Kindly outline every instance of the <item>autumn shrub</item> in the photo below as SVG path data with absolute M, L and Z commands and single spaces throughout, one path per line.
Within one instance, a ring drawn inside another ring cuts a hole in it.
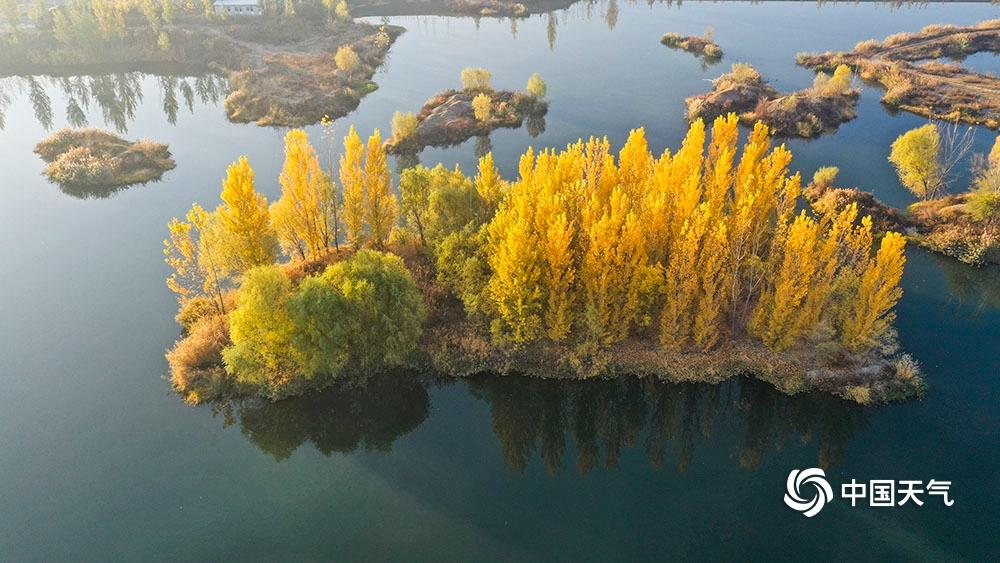
M 393 139 L 399 140 L 403 140 L 411 138 L 416 134 L 418 123 L 417 117 L 411 112 L 400 112 L 398 111 L 393 114 L 391 126 Z
M 913 34 L 902 32 L 888 36 L 884 39 L 882 43 L 884 47 L 891 47 L 899 45 L 905 42 L 911 38 Z
M 920 364 L 909 354 L 904 354 L 894 361 L 894 367 L 897 375 L 902 378 L 907 379 L 912 379 L 920 375 Z
M 878 49 L 881 45 L 879 41 L 874 39 L 868 39 L 855 44 L 854 49 L 857 52 L 865 54 L 871 53 Z
M 854 385 L 846 388 L 845 392 L 848 398 L 862 405 L 868 405 L 871 401 L 871 389 L 869 386 L 861 385 Z
M 703 52 L 704 56 L 711 59 L 717 59 L 723 57 L 723 50 L 717 45 L 713 43 L 709 43 L 704 47 Z
M 921 31 L 922 34 L 936 34 L 956 30 L 957 26 L 950 24 L 931 24 L 922 28 Z
M 479 93 L 472 99 L 472 106 L 476 120 L 483 122 L 490 120 L 493 115 L 492 100 L 488 94 L 484 93 Z
M 812 184 L 818 188 L 825 189 L 832 187 L 839 173 L 839 168 L 834 166 L 826 166 L 818 169 L 813 175 Z
M 837 66 L 833 74 L 829 75 L 823 72 L 818 73 L 814 81 L 813 87 L 816 92 L 825 96 L 829 96 L 845 94 L 851 90 L 852 72 L 849 66 L 842 64 Z
M 544 98 L 547 93 L 547 86 L 545 82 L 538 73 L 532 74 L 527 83 L 526 90 L 528 93 L 536 98 Z
M 197 403 L 204 399 L 216 397 L 226 385 L 226 375 L 222 367 L 222 351 L 229 342 L 227 318 L 223 315 L 212 315 L 203 318 L 191 327 L 187 336 L 176 342 L 166 355 L 174 388 L 185 395 L 190 402 Z
M 175 319 L 184 333 L 189 333 L 202 319 L 219 314 L 218 305 L 211 299 L 205 296 L 199 295 L 182 301 Z
M 484 68 L 466 68 L 461 71 L 460 79 L 464 89 L 472 91 L 488 92 L 492 91 L 491 81 L 492 77 L 492 73 L 488 70 Z
M 890 69 L 879 77 L 882 84 L 886 89 L 882 99 L 888 104 L 895 105 L 902 103 L 912 95 L 917 86 L 914 79 L 910 76 L 898 70 Z
M 749 64 L 743 63 L 734 63 L 731 68 L 731 72 L 721 76 L 715 80 L 716 89 L 721 89 L 744 85 L 755 85 L 763 82 L 763 78 L 759 71 Z
M 43 173 L 54 182 L 65 185 L 103 185 L 110 184 L 114 174 L 120 166 L 120 160 L 114 157 L 99 158 L 89 147 L 74 147 L 44 167 Z
M 349 45 L 345 45 L 339 47 L 334 56 L 334 59 L 337 69 L 342 70 L 349 74 L 355 70 L 360 65 L 360 59 L 354 49 Z

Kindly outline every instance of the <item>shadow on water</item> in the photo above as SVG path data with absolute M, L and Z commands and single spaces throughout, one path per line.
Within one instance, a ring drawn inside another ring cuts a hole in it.
M 739 466 L 749 470 L 757 469 L 769 452 L 778 452 L 788 442 L 815 443 L 820 467 L 838 464 L 845 444 L 868 424 L 863 407 L 826 395 L 787 396 L 761 381 L 739 377 L 719 385 L 687 383 L 677 384 L 630 376 L 604 380 L 570 381 L 527 377 L 482 375 L 466 380 L 471 394 L 489 405 L 493 432 L 509 470 L 522 473 L 537 455 L 550 475 L 558 474 L 572 453 L 578 472 L 617 468 L 624 451 L 638 448 L 656 469 L 672 463 L 681 472 L 692 463 L 697 445 L 715 440 L 735 441 Z M 280 462 L 308 441 L 326 455 L 364 450 L 388 453 L 396 439 L 414 430 L 426 419 L 430 405 L 427 380 L 411 374 L 390 374 L 370 379 L 366 384 L 335 387 L 319 394 L 272 403 L 254 400 L 219 407 L 226 426 L 237 423 L 248 440 Z
M 145 74 L 139 72 L 120 72 L 99 75 L 81 76 L 15 76 L 0 79 L 0 130 L 6 126 L 6 111 L 15 95 L 26 96 L 30 102 L 36 119 L 46 131 L 52 129 L 54 118 L 53 96 L 59 93 L 66 101 L 65 113 L 67 123 L 74 128 L 91 126 L 87 112 L 93 107 L 99 108 L 104 124 L 122 133 L 128 132 L 128 126 L 136 118 L 136 111 L 143 99 L 142 81 Z M 168 123 L 175 124 L 182 104 L 192 114 L 196 99 L 205 104 L 216 104 L 228 94 L 228 83 L 224 77 L 213 75 L 192 76 L 157 75 L 156 80 L 162 100 L 162 110 Z
M 107 199 L 113 197 L 119 193 L 136 187 L 158 182 L 160 180 L 154 180 L 149 182 L 141 182 L 132 184 L 112 186 L 78 185 L 66 185 L 53 182 L 65 194 L 75 198 L 84 200 L 91 199 Z
M 305 442 L 309 442 L 324 455 L 353 452 L 359 449 L 388 453 L 396 439 L 418 427 L 428 416 L 430 401 L 426 387 L 419 379 L 408 374 L 392 373 L 368 379 L 364 384 L 336 386 L 322 392 L 276 402 L 249 400 L 219 407 L 226 427 L 238 422 L 242 434 L 252 443 L 278 461 L 286 459 Z
M 768 452 L 780 450 L 790 439 L 817 443 L 819 466 L 828 467 L 839 462 L 844 445 L 868 423 L 863 408 L 833 397 L 818 395 L 786 396 L 760 380 L 736 378 L 719 385 L 686 383 L 675 384 L 627 376 L 609 380 L 561 381 L 521 377 L 478 377 L 469 382 L 473 394 L 490 404 L 493 427 L 508 467 L 517 472 L 524 471 L 536 452 L 550 475 L 560 471 L 570 443 L 575 451 L 575 466 L 581 474 L 598 468 L 615 469 L 625 449 L 640 448 L 653 466 L 659 468 L 671 462 L 682 472 L 692 463 L 698 443 L 736 438 L 739 464 L 743 469 L 756 469 Z
M 946 277 L 951 293 L 956 299 L 973 307 L 973 311 L 976 316 L 991 309 L 1000 308 L 1000 266 L 971 267 L 952 258 L 933 253 L 928 253 L 942 270 Z

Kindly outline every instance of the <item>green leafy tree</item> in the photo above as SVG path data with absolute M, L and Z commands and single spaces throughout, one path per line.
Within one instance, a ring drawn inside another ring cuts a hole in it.
M 336 377 L 347 361 L 350 353 L 348 331 L 351 327 L 348 318 L 347 302 L 340 290 L 320 276 L 311 276 L 301 281 L 297 293 L 289 300 L 289 310 L 295 327 L 293 341 L 298 356 L 302 358 L 305 373 L 311 376 L 320 375 Z
M 390 366 L 400 364 L 415 348 L 422 333 L 422 324 L 426 315 L 421 295 L 403 261 L 396 255 L 363 249 L 347 260 L 333 264 L 321 276 L 322 280 L 338 290 L 345 300 L 346 313 L 343 317 L 348 324 L 345 333 L 348 337 L 351 360 L 365 366 Z
M 929 199 L 936 196 L 943 184 L 943 174 L 939 160 L 941 140 L 937 127 L 933 124 L 928 124 L 902 134 L 892 144 L 889 160 L 895 167 L 901 183 L 909 190 L 921 199 Z
M 223 350 L 222 354 L 227 372 L 236 377 L 237 382 L 259 386 L 271 397 L 281 397 L 289 382 L 297 375 L 304 372 L 302 360 L 292 342 L 295 330 L 288 304 L 292 292 L 291 283 L 279 266 L 269 265 L 251 269 L 244 276 L 237 294 L 237 307 L 229 314 L 231 345 Z

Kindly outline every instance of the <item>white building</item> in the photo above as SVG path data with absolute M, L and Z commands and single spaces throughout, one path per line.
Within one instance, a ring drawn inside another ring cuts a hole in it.
M 225 14 L 232 16 L 260 16 L 263 12 L 261 7 L 256 0 L 215 0 L 214 5 L 214 10 L 217 15 Z

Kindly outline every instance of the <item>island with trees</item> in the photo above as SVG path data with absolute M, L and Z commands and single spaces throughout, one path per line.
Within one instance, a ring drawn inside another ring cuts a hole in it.
M 832 167 L 820 168 L 804 195 L 819 213 L 833 213 L 853 205 L 873 217 L 876 231 L 892 231 L 907 232 L 912 240 L 929 249 L 973 265 L 1000 264 L 1000 136 L 988 155 L 974 155 L 972 162 L 971 184 L 967 190 L 954 194 L 947 193 L 953 170 L 970 149 L 972 137 L 969 131 L 963 134 L 953 125 L 929 123 L 899 136 L 892 145 L 889 159 L 897 171 L 901 184 L 921 200 L 902 211 L 886 205 L 867 192 L 856 189 L 833 187 L 838 170 Z
M 892 324 L 904 262 L 904 237 L 894 231 L 878 235 L 854 205 L 829 215 L 796 210 L 802 181 L 788 171 L 793 155 L 783 146 L 773 147 L 768 126 L 758 123 L 739 152 L 739 118 L 730 114 L 716 119 L 710 128 L 695 119 L 680 149 L 657 156 L 648 149 L 643 129 L 634 130 L 616 156 L 606 138 L 583 139 L 561 150 L 527 151 L 521 156 L 516 180 L 502 179 L 489 153 L 482 157 L 473 177 L 458 169 L 415 167 L 402 172 L 396 197 L 384 144 L 377 130 L 364 142 L 352 127 L 345 140 L 336 181 L 323 170 L 304 130 L 286 134 L 280 198 L 271 204 L 256 191 L 253 168 L 245 157 L 232 163 L 223 182 L 221 202 L 212 212 L 196 204 L 184 218 L 171 221 L 164 251 L 172 272 L 167 283 L 179 295 L 183 336 L 167 354 L 174 387 L 193 403 L 233 396 L 288 397 L 396 366 L 412 365 L 444 375 L 465 376 L 487 372 L 570 378 L 631 374 L 673 381 L 719 381 L 742 373 L 760 378 L 787 392 L 824 390 L 865 404 L 901 398 L 923 391 L 918 365 L 898 349 Z
M 520 128 L 525 120 L 542 120 L 548 109 L 548 104 L 544 99 L 547 92 L 547 85 L 537 73 L 530 77 L 524 92 L 495 90 L 491 85 L 492 75 L 489 70 L 481 68 L 466 68 L 461 73 L 462 89 L 441 92 L 426 102 L 418 114 L 398 112 L 392 118 L 392 136 L 387 142 L 388 151 L 395 154 L 418 152 L 427 146 L 443 146 L 459 144 L 473 137 L 487 135 L 496 128 Z
M 84 195 L 107 195 L 122 188 L 159 179 L 165 172 L 174 168 L 175 164 L 166 145 L 146 140 L 128 141 L 108 131 L 97 129 L 62 129 L 39 142 L 33 150 L 47 163 L 42 172 L 48 179 L 73 193 Z
M 830 52 L 822 54 L 799 54 L 798 63 L 808 68 L 830 71 L 841 65 L 848 65 L 865 80 L 877 84 L 886 90 L 882 100 L 887 106 L 935 119 L 983 125 L 993 129 L 1000 129 L 1000 78 L 991 74 L 974 72 L 957 63 L 946 63 L 936 60 L 945 57 L 959 60 L 979 52 L 1000 53 L 1000 18 L 962 27 L 951 25 L 929 25 L 918 33 L 898 33 L 880 41 L 872 39 L 858 43 L 851 52 Z
M 701 37 L 693 36 L 683 36 L 677 33 L 667 33 L 660 38 L 662 44 L 673 49 L 679 49 L 693 54 L 699 57 L 704 61 L 709 62 L 717 62 L 723 57 L 723 51 L 719 45 L 713 40 L 713 32 L 710 28 Z
M 817 74 L 812 87 L 787 94 L 780 93 L 770 86 L 758 71 L 748 64 L 734 63 L 730 72 L 714 79 L 712 92 L 686 98 L 688 119 L 711 119 L 732 112 L 737 113 L 745 124 L 750 125 L 759 121 L 768 125 L 776 136 L 812 138 L 836 129 L 840 124 L 856 117 L 856 106 L 861 92 L 852 85 L 852 73 L 850 67 L 843 65 L 837 66 L 831 76 L 821 71 Z
M 319 122 L 323 116 L 340 117 L 355 109 L 363 96 L 378 87 L 370 80 L 402 28 L 357 22 L 351 18 L 346 1 L 264 1 L 262 16 L 216 16 L 212 2 L 178 4 L 171 0 L 135 2 L 79 0 L 53 8 L 31 11 L 32 26 L 20 26 L 20 16 L 11 18 L 14 24 L 0 35 L 0 76 L 47 73 L 59 75 L 114 68 L 122 70 L 167 71 L 201 74 L 211 72 L 227 77 L 231 90 L 224 104 L 232 121 L 281 126 L 301 126 Z

